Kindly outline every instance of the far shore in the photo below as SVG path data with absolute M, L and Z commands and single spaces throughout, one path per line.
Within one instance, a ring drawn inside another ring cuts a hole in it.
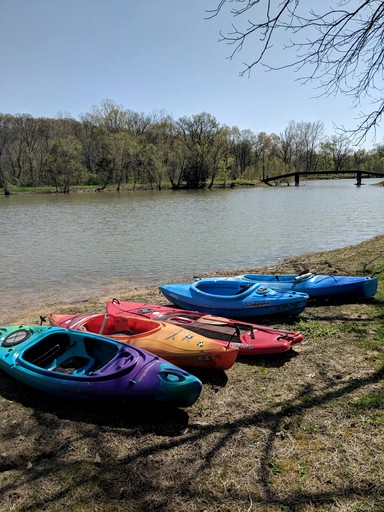
M 262 187 L 267 188 L 277 186 L 295 186 L 294 180 L 291 179 L 280 182 L 267 184 L 260 180 L 247 180 L 231 182 L 231 180 L 216 183 L 210 188 L 207 186 L 202 189 L 190 189 L 181 187 L 174 190 L 170 184 L 163 184 L 160 189 L 159 187 L 139 184 L 134 186 L 133 184 L 124 184 L 117 190 L 117 185 L 108 185 L 104 188 L 96 185 L 81 185 L 71 186 L 69 192 L 65 192 L 66 194 L 79 193 L 84 193 L 135 192 L 150 191 L 173 190 L 176 192 L 186 190 L 201 190 L 230 189 L 253 187 L 258 188 Z M 9 195 L 32 194 L 65 194 L 62 190 L 50 186 L 38 187 L 21 187 L 9 186 Z M 354 180 L 355 178 L 348 175 L 330 178 L 319 175 L 313 178 L 307 177 L 300 182 L 303 187 L 303 182 L 312 180 L 347 179 Z M 384 181 L 371 185 L 373 186 L 384 186 Z M 2 195 L 4 195 L 4 191 L 0 188 Z M 364 186 L 364 178 L 362 184 Z

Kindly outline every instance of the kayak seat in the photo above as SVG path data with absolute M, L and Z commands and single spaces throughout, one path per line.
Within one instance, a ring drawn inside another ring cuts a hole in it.
M 96 360 L 91 357 L 87 358 L 83 358 L 86 359 L 86 360 L 84 365 L 74 371 L 74 374 L 79 375 L 85 375 L 92 371 L 96 364 Z
M 250 288 L 255 283 L 250 282 L 244 285 L 240 285 L 239 289 L 235 294 L 235 295 L 239 295 L 241 294 Z
M 60 355 L 64 354 L 70 345 L 70 339 L 68 335 L 64 333 L 54 334 L 46 338 L 26 351 L 23 356 L 25 360 L 33 364 L 42 368 L 49 368 Z
M 72 356 L 62 361 L 54 368 L 51 370 L 61 373 L 71 374 L 78 375 L 82 375 L 86 373 L 93 367 L 95 362 L 93 358 L 86 357 L 80 356 Z
M 25 360 L 35 365 L 50 371 L 69 374 L 82 375 L 90 371 L 96 364 L 95 358 L 87 352 L 85 347 L 80 344 L 75 343 L 71 345 L 71 340 L 68 334 L 64 333 L 54 333 L 26 351 L 23 356 Z
M 78 370 L 77 374 L 93 373 L 105 366 L 108 362 L 114 358 L 119 349 L 115 344 L 112 344 L 94 340 L 94 339 L 85 337 L 83 340 L 85 352 L 85 354 L 89 361 L 92 361 L 92 364 L 87 364 L 84 368 Z
M 113 332 L 112 336 L 116 338 L 130 336 L 134 335 L 135 333 L 131 331 L 124 330 L 124 331 Z

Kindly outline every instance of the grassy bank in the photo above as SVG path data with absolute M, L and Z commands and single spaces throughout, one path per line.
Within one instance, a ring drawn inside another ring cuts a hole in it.
M 370 274 L 380 272 L 379 291 L 375 299 L 351 304 L 311 304 L 297 319 L 257 319 L 258 323 L 301 329 L 306 340 L 289 353 L 276 357 L 241 358 L 228 372 L 198 374 L 204 384 L 201 398 L 189 409 L 134 411 L 127 407 L 97 409 L 46 396 L 28 389 L 4 374 L 0 375 L 1 438 L 0 461 L 1 511 L 69 510 L 74 511 L 207 511 L 310 512 L 314 511 L 377 512 L 384 509 L 382 448 L 384 435 L 383 354 L 384 328 L 384 235 L 352 247 L 286 259 L 279 265 L 245 271 L 288 272 L 308 268 L 319 273 Z M 47 312 L 104 311 L 107 296 L 81 303 L 46 305 Z M 157 287 L 118 289 L 117 298 L 166 303 L 158 293 Z M 11 320 L 15 323 L 38 321 L 41 308 L 31 309 Z
M 233 180 L 216 180 L 212 188 L 230 188 L 253 187 L 265 187 L 278 185 L 278 183 L 271 183 L 267 185 L 259 179 L 239 179 Z M 31 187 L 25 186 L 9 185 L 8 190 L 11 195 L 26 194 L 63 194 L 62 188 L 57 188 L 53 186 L 41 186 Z M 117 186 L 115 183 L 102 188 L 102 184 L 95 185 L 72 185 L 69 189 L 69 193 L 104 192 L 117 192 Z M 119 190 L 121 192 L 151 190 L 158 190 L 158 186 L 140 183 L 123 183 Z M 325 177 L 320 175 L 306 176 L 302 181 L 334 179 L 355 179 L 347 174 L 345 175 L 328 175 Z M 164 180 L 161 186 L 161 190 L 168 190 L 172 189 L 172 185 L 168 180 Z M 294 179 L 293 178 L 286 180 L 282 184 L 287 184 L 294 185 Z M 374 185 L 377 186 L 384 186 L 384 181 Z M 5 191 L 0 187 L 1 195 Z
M 53 186 L 39 186 L 33 187 L 10 185 L 8 189 L 11 195 L 26 194 L 62 194 L 63 192 L 62 188 L 57 188 Z M 223 188 L 267 186 L 259 180 L 252 180 L 239 179 L 235 180 L 219 180 L 215 182 L 212 188 Z M 150 190 L 171 190 L 173 185 L 168 181 L 164 181 L 161 185 L 160 189 L 157 186 L 143 183 L 125 183 L 121 185 L 119 191 L 121 192 Z M 69 193 L 103 192 L 117 192 L 117 184 L 111 184 L 103 188 L 101 184 L 97 185 L 73 185 L 69 187 Z M 0 192 L 3 193 L 3 189 L 0 187 Z M 183 189 L 182 185 L 179 189 Z

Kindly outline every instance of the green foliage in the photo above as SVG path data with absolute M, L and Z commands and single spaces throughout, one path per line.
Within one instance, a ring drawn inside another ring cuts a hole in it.
M 126 109 L 110 100 L 104 100 L 99 107 L 94 107 L 78 121 L 72 118 L 44 119 L 23 115 L 16 116 L 0 114 L 0 186 L 5 192 L 13 186 L 25 187 L 54 186 L 57 191 L 67 192 L 75 185 L 93 185 L 103 188 L 111 186 L 118 190 L 129 182 L 134 189 L 138 183 L 151 187 L 195 188 L 241 184 L 254 184 L 266 177 L 270 177 L 300 168 L 314 171 L 318 168 L 332 170 L 363 168 L 368 171 L 384 172 L 383 148 L 379 146 L 373 151 L 360 150 L 353 152 L 345 140 L 334 137 L 324 139 L 322 126 L 318 123 L 290 122 L 288 128 L 279 135 L 262 132 L 255 134 L 250 130 L 241 130 L 221 125 L 213 116 L 205 112 L 189 117 L 183 117 L 176 121 L 169 116 L 158 117 L 141 114 Z M 311 135 L 311 146 L 305 143 Z

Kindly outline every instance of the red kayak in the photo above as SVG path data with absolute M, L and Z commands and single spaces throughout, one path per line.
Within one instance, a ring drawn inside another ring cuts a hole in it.
M 207 314 L 153 304 L 122 301 L 114 298 L 107 303 L 107 313 L 114 314 L 129 313 L 177 325 L 226 345 L 230 345 L 239 349 L 239 354 L 248 356 L 266 354 L 274 354 L 288 351 L 292 345 L 302 342 L 304 338 L 300 331 L 291 332 L 284 330 L 275 329 L 264 326 Z

